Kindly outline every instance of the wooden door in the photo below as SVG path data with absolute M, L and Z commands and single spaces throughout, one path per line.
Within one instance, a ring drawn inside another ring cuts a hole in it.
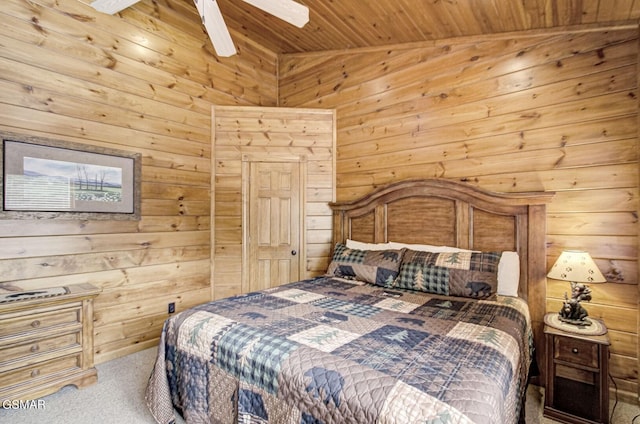
M 302 217 L 300 169 L 300 162 L 250 162 L 248 213 L 249 232 L 248 237 L 248 291 L 260 290 L 299 280 Z

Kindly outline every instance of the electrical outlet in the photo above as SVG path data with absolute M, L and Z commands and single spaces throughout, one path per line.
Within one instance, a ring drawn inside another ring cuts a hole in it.
M 168 313 L 171 314 L 175 312 L 175 302 L 172 302 L 168 303 Z

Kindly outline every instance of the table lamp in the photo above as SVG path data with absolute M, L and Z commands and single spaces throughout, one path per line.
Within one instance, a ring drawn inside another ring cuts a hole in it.
M 564 323 L 582 327 L 589 326 L 593 323 L 588 317 L 587 310 L 579 303 L 582 301 L 591 301 L 591 289 L 584 283 L 597 283 L 606 282 L 606 280 L 589 254 L 584 251 L 567 250 L 562 252 L 547 275 L 549 278 L 571 282 L 571 299 L 565 293 L 563 305 L 558 315 L 558 319 Z

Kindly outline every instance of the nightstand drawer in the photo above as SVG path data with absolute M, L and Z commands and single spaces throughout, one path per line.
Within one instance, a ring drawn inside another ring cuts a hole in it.
M 51 328 L 66 325 L 81 325 L 81 306 L 79 303 L 77 307 L 67 308 L 60 308 L 53 310 L 46 310 L 42 312 L 27 311 L 21 314 L 17 314 L 13 316 L 0 317 L 2 324 L 0 327 L 0 338 L 15 336 L 30 332 L 41 331 L 46 331 Z
M 554 359 L 597 369 L 599 364 L 598 345 L 590 342 L 574 338 L 560 337 L 554 337 Z

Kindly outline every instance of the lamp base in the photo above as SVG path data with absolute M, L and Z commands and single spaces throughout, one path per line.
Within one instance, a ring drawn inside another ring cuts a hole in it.
M 557 318 L 564 323 L 580 327 L 587 327 L 591 325 L 592 325 L 592 320 L 587 317 L 586 317 L 582 319 L 574 319 L 563 317 L 560 313 Z
M 567 332 L 593 336 L 606 334 L 607 331 L 601 321 L 594 319 L 585 318 L 585 320 L 589 322 L 588 324 L 583 321 L 579 321 L 579 324 L 575 324 L 563 318 L 557 313 L 549 313 L 544 316 L 544 323 L 550 326 Z M 570 320 L 574 322 L 578 320 Z

